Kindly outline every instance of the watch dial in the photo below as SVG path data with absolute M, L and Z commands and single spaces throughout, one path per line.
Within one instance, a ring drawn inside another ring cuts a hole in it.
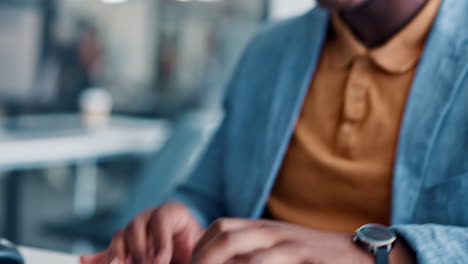
M 394 235 L 392 233 L 385 229 L 378 227 L 366 227 L 368 228 L 363 228 L 361 231 L 363 235 L 370 238 L 374 240 L 382 241 L 384 240 L 388 240 L 392 239 Z

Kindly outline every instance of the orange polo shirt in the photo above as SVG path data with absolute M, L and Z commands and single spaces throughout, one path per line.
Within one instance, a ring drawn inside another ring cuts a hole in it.
M 330 33 L 325 44 L 320 61 L 312 82 L 281 169 L 268 203 L 268 209 L 274 219 L 290 222 L 328 231 L 351 232 L 363 224 L 372 223 L 389 224 L 391 205 L 391 189 L 393 168 L 400 127 L 407 98 L 427 37 L 437 13 L 441 0 L 430 0 L 410 23 L 384 45 L 369 50 L 354 35 L 336 13 L 332 17 Z

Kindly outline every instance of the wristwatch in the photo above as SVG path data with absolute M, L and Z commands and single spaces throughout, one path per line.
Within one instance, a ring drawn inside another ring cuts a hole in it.
M 392 249 L 397 237 L 395 232 L 389 228 L 383 225 L 372 224 L 368 224 L 359 228 L 355 233 L 353 240 L 356 244 L 368 252 L 373 254 L 375 256 L 376 264 L 389 264 L 389 253 Z

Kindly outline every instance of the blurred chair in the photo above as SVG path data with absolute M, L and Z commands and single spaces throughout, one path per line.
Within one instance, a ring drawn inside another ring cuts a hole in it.
M 98 213 L 89 219 L 69 219 L 45 224 L 45 231 L 50 234 L 73 240 L 83 240 L 91 242 L 97 247 L 106 246 L 115 232 L 126 225 L 131 219 L 143 210 L 160 205 L 177 184 L 186 179 L 211 136 L 218 126 L 223 116 L 221 110 L 205 110 L 189 112 L 177 119 L 173 127 L 169 138 L 161 150 L 147 160 L 141 174 L 129 191 L 129 195 L 122 207 Z

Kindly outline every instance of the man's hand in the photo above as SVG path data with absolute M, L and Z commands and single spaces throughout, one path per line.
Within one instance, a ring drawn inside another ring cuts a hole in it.
M 373 257 L 369 254 L 352 243 L 352 234 L 324 232 L 284 223 L 259 220 L 227 219 L 222 219 L 214 223 L 201 239 L 195 249 L 191 264 L 298 264 L 302 263 L 315 264 L 350 264 L 354 263 L 359 264 L 374 263 Z M 396 257 L 392 256 L 392 263 L 416 263 L 405 260 L 410 258 L 398 253 Z M 394 250 L 401 251 L 400 247 Z
M 100 253 L 81 257 L 81 264 L 144 264 L 148 263 L 155 264 L 185 264 L 189 263 L 192 253 L 194 247 L 204 233 L 203 229 L 185 206 L 178 203 L 167 203 L 157 209 L 149 210 L 144 212 L 137 216 L 126 228 L 115 235 L 108 249 Z

